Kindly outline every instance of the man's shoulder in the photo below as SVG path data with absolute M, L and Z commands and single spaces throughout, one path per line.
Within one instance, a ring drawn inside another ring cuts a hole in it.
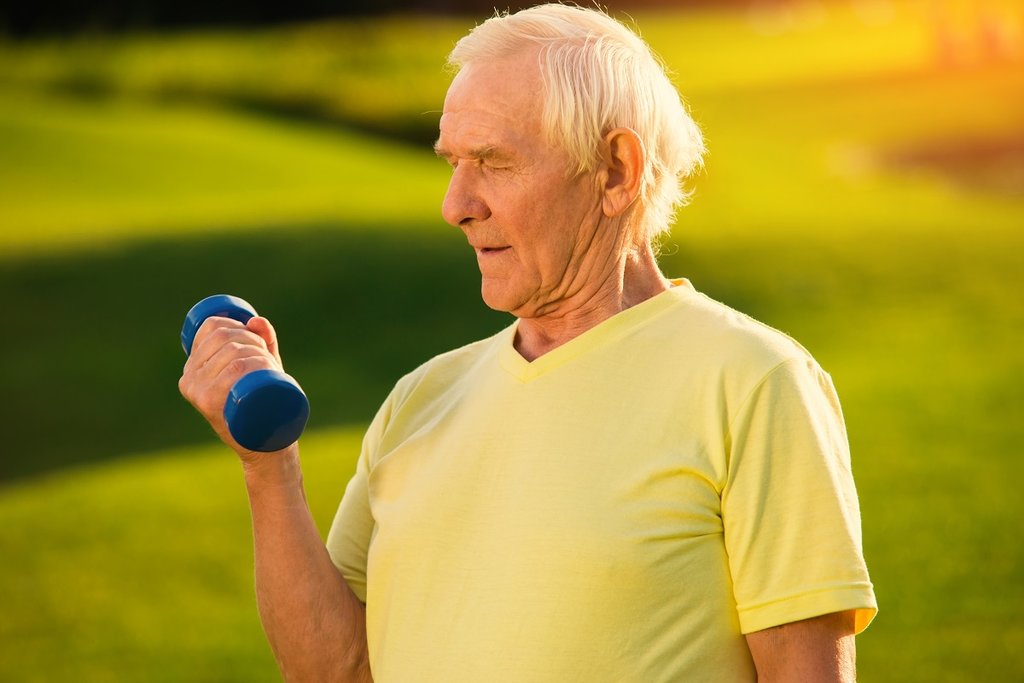
M 790 335 L 703 293 L 692 289 L 677 293 L 681 305 L 676 307 L 671 320 L 667 320 L 666 330 L 671 330 L 678 340 L 674 345 L 678 353 L 704 358 L 708 363 L 744 367 L 757 374 L 787 361 L 796 360 L 814 362 L 810 353 Z
M 509 332 L 508 327 L 490 336 L 436 355 L 402 377 L 396 384 L 394 391 L 397 397 L 407 395 L 418 388 L 423 389 L 425 384 L 443 386 L 451 385 L 456 380 L 467 375 L 474 368 L 485 362 L 497 353 L 497 349 Z

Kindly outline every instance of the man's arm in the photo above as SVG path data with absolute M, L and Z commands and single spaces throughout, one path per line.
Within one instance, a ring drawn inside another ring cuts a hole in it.
M 284 451 L 245 461 L 245 478 L 253 519 L 256 591 L 261 620 L 285 681 L 336 681 L 350 683 L 368 683 L 372 681 L 369 666 L 365 626 L 365 609 L 330 559 L 312 518 L 304 495 L 297 445 Z
M 314 523 L 305 498 L 297 444 L 272 454 L 248 451 L 231 438 L 222 411 L 230 388 L 241 376 L 256 369 L 282 369 L 275 331 L 267 320 L 257 317 L 244 324 L 231 319 L 210 317 L 200 326 L 178 387 L 182 393 L 210 423 L 221 439 L 237 453 L 242 463 L 253 523 L 256 589 L 261 620 L 284 678 L 288 681 L 336 681 L 346 683 L 371 682 L 365 626 L 365 610 L 331 560 Z
M 855 659 L 854 612 L 850 610 L 790 623 L 747 634 L 746 639 L 756 667 L 759 683 L 852 683 L 856 680 Z

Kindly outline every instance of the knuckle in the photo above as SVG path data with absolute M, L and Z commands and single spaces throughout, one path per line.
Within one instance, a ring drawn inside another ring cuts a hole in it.
M 233 358 L 227 365 L 227 371 L 233 376 L 240 376 L 246 373 L 248 364 L 247 363 L 247 359 L 243 358 Z
M 236 357 L 229 362 L 227 367 L 230 374 L 234 376 L 241 376 L 257 369 L 265 368 L 267 365 L 266 359 L 261 356 L 248 356 L 244 357 Z
M 220 327 L 217 320 L 211 317 L 202 322 L 196 332 L 193 344 L 197 345 L 202 343 L 209 339 Z
M 236 355 L 246 349 L 247 345 L 243 343 L 236 340 L 232 340 L 225 343 L 223 348 Z
M 230 338 L 232 331 L 230 328 L 221 326 L 214 329 L 209 333 L 208 337 L 210 341 L 218 346 L 222 346 L 226 344 Z

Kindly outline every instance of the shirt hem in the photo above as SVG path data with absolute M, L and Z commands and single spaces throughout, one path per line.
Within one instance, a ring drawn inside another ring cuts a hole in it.
M 862 632 L 870 624 L 877 612 L 877 605 L 870 582 L 839 589 L 832 587 L 809 593 L 805 593 L 749 608 L 739 610 L 739 620 L 742 634 L 746 634 L 793 622 L 842 611 L 855 610 L 855 634 Z

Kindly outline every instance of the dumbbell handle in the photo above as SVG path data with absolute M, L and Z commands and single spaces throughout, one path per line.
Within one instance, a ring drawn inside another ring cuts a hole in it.
M 276 370 L 263 369 L 248 373 L 235 382 L 230 391 L 224 407 L 224 416 L 231 435 L 244 448 L 255 451 L 270 452 L 284 448 L 297 440 L 305 427 L 309 412 L 308 400 L 298 383 L 291 376 Z M 228 295 L 214 295 L 204 299 L 191 308 L 185 318 L 181 333 L 182 345 L 186 355 L 190 354 L 196 333 L 206 319 L 213 316 L 230 318 L 245 323 L 257 315 L 255 309 L 243 299 Z

